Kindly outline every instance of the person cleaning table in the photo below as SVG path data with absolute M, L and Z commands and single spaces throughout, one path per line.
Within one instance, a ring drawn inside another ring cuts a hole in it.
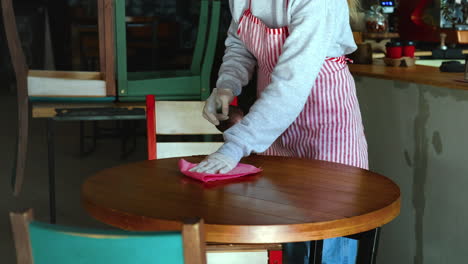
M 253 153 L 290 157 L 298 157 L 335 162 L 368 169 L 367 145 L 353 78 L 350 73 L 347 64 L 349 60 L 344 56 L 357 50 L 350 26 L 350 18 L 356 15 L 358 0 L 230 0 L 230 9 L 233 18 L 227 36 L 225 53 L 216 86 L 207 100 L 203 112 L 204 117 L 215 125 L 229 117 L 229 105 L 234 98 L 241 93 L 242 87 L 247 85 L 255 69 L 257 69 L 257 90 L 258 98 L 242 120 L 224 132 L 225 143 L 219 150 L 209 156 L 192 170 L 197 172 L 216 173 L 226 173 L 235 168 L 241 159 Z M 341 238 L 324 240 L 323 263 L 355 263 L 357 241 Z M 286 244 L 285 251 L 290 263 L 307 263 L 310 249 L 307 243 Z

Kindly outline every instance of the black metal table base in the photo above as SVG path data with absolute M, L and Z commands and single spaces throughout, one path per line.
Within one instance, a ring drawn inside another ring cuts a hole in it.
M 358 249 L 356 261 L 356 264 L 375 264 L 377 255 L 378 244 L 380 233 L 381 228 L 379 226 L 378 228 L 365 232 L 349 236 L 346 238 L 354 239 L 358 241 Z M 311 256 L 315 256 L 312 258 L 310 258 L 310 264 L 321 264 L 322 260 L 323 240 L 321 241 L 314 241 L 311 246 Z
M 50 223 L 56 224 L 56 186 L 55 181 L 56 177 L 55 162 L 55 127 L 54 123 L 57 121 L 80 121 L 80 156 L 83 157 L 93 153 L 97 146 L 97 140 L 109 135 L 100 131 L 97 122 L 105 120 L 113 120 L 118 122 L 118 128 L 123 132 L 118 135 L 122 141 L 121 150 L 122 148 L 121 158 L 125 158 L 136 149 L 136 120 L 146 120 L 145 110 L 141 108 L 125 109 L 127 108 L 94 108 L 82 109 L 56 109 L 57 114 L 55 117 L 47 119 L 46 129 L 48 154 L 49 197 L 49 203 Z M 93 135 L 86 137 L 84 123 L 86 121 L 93 121 Z M 86 139 L 92 139 L 91 147 L 86 147 Z M 127 143 L 131 137 L 133 145 L 127 149 Z
M 320 241 L 311 241 L 310 253 L 309 264 L 322 264 L 322 260 L 323 244 L 323 240 L 318 240 Z

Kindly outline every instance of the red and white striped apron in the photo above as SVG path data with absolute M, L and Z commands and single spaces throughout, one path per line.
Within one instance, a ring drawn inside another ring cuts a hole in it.
M 288 156 L 315 159 L 336 162 L 366 169 L 368 168 L 368 161 L 367 144 L 364 133 L 354 80 L 347 66 L 347 59 L 343 56 L 334 58 L 327 57 L 313 87 L 304 108 L 298 117 L 292 124 L 272 145 L 263 155 Z M 259 19 L 252 14 L 250 0 L 249 7 L 239 20 L 238 35 L 248 50 L 256 57 L 258 64 L 258 70 L 257 93 L 260 94 L 271 82 L 271 75 L 281 53 L 284 44 L 289 34 L 287 26 L 280 28 L 269 28 Z

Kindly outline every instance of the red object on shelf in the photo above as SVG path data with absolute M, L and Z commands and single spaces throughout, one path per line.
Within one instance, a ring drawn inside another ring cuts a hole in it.
M 272 251 L 268 251 L 269 261 L 268 259 L 268 264 L 282 264 L 283 262 L 282 263 L 283 252 L 280 250 L 270 250 Z
M 398 47 L 388 47 L 386 48 L 387 52 L 386 54 L 387 58 L 398 59 L 402 57 L 402 47 L 400 46 Z
M 393 41 L 386 44 L 386 57 L 389 58 L 394 59 L 398 59 L 402 57 L 403 55 L 403 50 L 402 45 L 400 41 L 397 41 L 393 42 Z
M 403 47 L 402 56 L 409 57 L 413 58 L 414 56 L 415 50 L 415 46 L 413 45 L 406 45 L 404 46 Z

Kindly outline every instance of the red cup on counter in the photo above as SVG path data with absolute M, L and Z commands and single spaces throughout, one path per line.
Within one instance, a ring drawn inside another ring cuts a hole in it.
M 386 56 L 387 58 L 396 59 L 400 59 L 403 55 L 403 50 L 401 42 L 397 41 L 393 41 L 395 42 L 390 42 L 386 44 Z
M 407 41 L 403 44 L 402 51 L 402 56 L 407 57 L 409 57 L 414 58 L 415 50 L 415 45 L 413 41 Z

